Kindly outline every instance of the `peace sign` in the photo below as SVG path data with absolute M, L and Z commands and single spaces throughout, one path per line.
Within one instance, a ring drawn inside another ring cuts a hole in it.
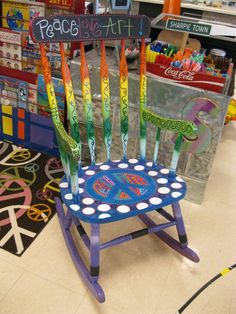
M 27 214 L 28 218 L 34 221 L 40 222 L 38 221 L 43 221 L 47 222 L 49 217 L 51 216 L 52 212 L 51 208 L 46 204 L 45 204 L 39 203 L 41 204 L 36 204 L 32 206 L 28 209 Z
M 0 187 L 7 189 L 9 191 L 18 191 L 30 186 L 34 183 L 36 179 L 36 175 L 35 172 L 28 172 L 27 174 L 27 178 L 25 178 L 23 177 L 25 170 L 25 166 L 21 166 L 17 167 L 10 167 L 1 172 L 0 185 Z M 20 185 L 15 186 L 13 185 L 8 185 L 4 184 L 8 181 L 12 181 L 17 180 L 19 179 L 24 182 L 24 186 Z
M 45 172 L 47 176 L 50 180 L 56 182 L 54 183 L 58 183 L 58 182 L 57 178 L 61 178 L 64 174 L 64 171 L 61 163 L 59 159 L 55 158 L 50 158 L 47 163 L 45 167 Z
M 40 200 L 49 200 L 52 196 L 53 195 L 52 191 L 46 188 L 47 189 L 40 189 L 36 191 L 36 197 Z
M 18 149 L 20 150 L 13 151 L 10 155 L 9 157 L 15 161 L 24 161 L 28 160 L 31 156 L 31 154 L 29 150 L 25 149 Z
M 156 187 L 156 183 L 154 179 L 145 173 L 132 170 L 113 169 L 107 171 L 99 172 L 91 177 L 87 182 L 87 190 L 91 197 L 98 200 L 106 203 L 117 204 L 131 204 L 139 202 L 151 196 L 154 192 Z

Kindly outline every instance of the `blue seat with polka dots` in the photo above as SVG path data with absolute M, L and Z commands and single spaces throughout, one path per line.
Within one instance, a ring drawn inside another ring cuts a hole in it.
M 169 177 L 169 169 L 163 167 L 159 165 L 153 167 L 153 162 L 148 162 L 142 163 L 135 159 L 130 159 L 126 161 L 117 160 L 107 163 L 97 164 L 93 166 L 83 168 L 83 176 L 79 177 L 78 181 L 79 185 L 79 202 L 73 202 L 72 193 L 68 187 L 69 185 L 64 176 L 60 184 L 62 198 L 67 207 L 78 218 L 84 221 L 92 223 L 104 223 L 118 220 L 141 214 L 145 212 L 151 211 L 159 207 L 166 206 L 178 201 L 184 197 L 186 192 L 186 185 L 182 178 L 176 175 Z

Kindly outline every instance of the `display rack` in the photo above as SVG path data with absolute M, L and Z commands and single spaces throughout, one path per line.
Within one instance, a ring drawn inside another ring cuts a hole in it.
M 192 18 L 184 16 L 162 13 L 152 20 L 151 24 L 153 28 L 181 33 L 183 38 L 182 47 L 188 42 L 188 34 L 192 34 L 200 36 L 219 38 L 223 40 L 230 40 L 236 43 L 236 26 L 234 25 L 221 22 L 210 21 L 202 19 Z M 221 77 L 213 76 L 208 74 L 191 71 L 185 71 L 185 74 L 181 69 L 154 63 L 148 63 L 147 68 L 148 72 L 154 75 L 177 82 L 178 83 L 194 87 L 201 88 L 220 93 L 227 94 L 232 76 L 233 63 L 230 64 L 226 77 Z
M 73 13 L 84 13 L 84 1 L 72 0 L 46 0 L 42 2 L 23 0 L 0 0 L 1 9 L 0 48 L 0 140 L 6 140 L 22 146 L 45 152 L 54 155 L 58 155 L 58 151 L 53 126 L 51 120 L 50 115 L 41 67 L 39 46 L 32 41 L 29 34 L 29 26 L 30 20 L 37 16 L 42 16 Z M 62 119 L 64 112 L 64 89 L 63 84 L 60 78 L 61 73 L 60 68 L 60 58 L 59 47 L 49 43 L 48 48 L 48 56 L 53 66 L 52 71 L 56 85 L 56 93 L 59 98 L 59 108 Z M 66 45 L 67 58 L 73 57 L 77 48 Z

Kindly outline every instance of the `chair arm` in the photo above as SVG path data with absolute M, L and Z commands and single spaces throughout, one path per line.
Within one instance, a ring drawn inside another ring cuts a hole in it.
M 60 149 L 64 151 L 69 154 L 72 158 L 74 160 L 79 160 L 80 158 L 80 145 L 70 136 L 68 134 L 65 130 L 63 124 L 62 125 L 61 121 L 54 121 L 56 120 L 53 121 L 58 141 L 59 141 Z
M 163 117 L 145 108 L 142 112 L 142 116 L 143 120 L 147 122 L 151 122 L 153 124 L 158 128 L 172 131 L 177 132 L 187 137 L 196 137 L 197 135 L 197 125 L 194 123 L 190 121 L 185 120 L 175 119 Z

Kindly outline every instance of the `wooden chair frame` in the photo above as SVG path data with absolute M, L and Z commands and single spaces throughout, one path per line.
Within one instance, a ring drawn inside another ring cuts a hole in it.
M 80 69 L 83 99 L 86 121 L 87 138 L 91 159 L 91 166 L 84 169 L 81 165 L 81 142 L 72 82 L 68 65 L 65 56 L 63 43 L 60 41 L 60 47 L 62 67 L 62 74 L 66 98 L 69 124 L 69 135 L 65 130 L 60 120 L 51 75 L 49 63 L 44 44 L 40 41 L 41 58 L 48 97 L 50 107 L 65 175 L 60 184 L 62 198 L 68 209 L 65 211 L 59 198 L 55 199 L 58 216 L 63 234 L 71 256 L 82 278 L 91 292 L 99 302 L 105 302 L 104 292 L 98 282 L 100 263 L 100 251 L 106 248 L 152 233 L 176 251 L 194 262 L 200 261 L 197 254 L 188 247 L 187 237 L 179 203 L 180 199 L 184 197 L 185 191 L 183 193 L 175 192 L 175 197 L 162 199 L 159 205 L 157 197 L 153 197 L 151 204 L 148 208 L 141 208 L 118 214 L 121 216 L 103 215 L 104 219 L 97 219 L 101 217 L 87 217 L 81 213 L 82 205 L 79 184 L 84 172 L 91 171 L 97 167 L 95 157 L 95 142 L 89 74 L 83 42 L 80 43 L 80 52 L 81 64 Z M 157 129 L 153 161 L 149 163 L 150 169 L 149 173 L 162 172 L 162 168 L 157 163 L 158 152 L 161 130 L 171 130 L 177 135 L 170 167 L 165 180 L 178 180 L 184 182 L 175 174 L 180 152 L 180 148 L 184 137 L 193 139 L 197 129 L 195 124 L 190 121 L 179 120 L 162 117 L 147 109 L 147 87 L 145 45 L 145 38 L 141 35 L 140 58 L 140 152 L 139 163 L 143 169 L 148 162 L 146 158 L 146 127 L 148 122 L 154 124 Z M 110 154 L 112 136 L 110 114 L 110 99 L 108 66 L 106 60 L 105 43 L 104 38 L 100 40 L 101 54 L 101 64 L 100 71 L 104 138 L 107 156 L 104 169 L 113 165 Z M 120 123 L 123 154 L 122 159 L 123 164 L 129 162 L 127 155 L 128 135 L 128 69 L 125 54 L 125 38 L 121 38 L 120 75 Z M 131 217 L 136 215 L 146 226 L 145 228 L 126 234 L 104 243 L 100 243 L 100 224 Z M 75 245 L 71 232 L 73 224 L 75 226 L 90 254 L 90 268 L 86 266 Z M 146 213 L 153 210 L 168 221 L 157 225 Z M 176 226 L 178 240 L 169 235 L 164 229 Z M 81 220 L 90 223 L 91 233 L 89 237 L 82 225 Z M 166 205 L 172 205 L 173 216 L 162 208 Z M 34 24 L 30 26 L 34 30 Z

